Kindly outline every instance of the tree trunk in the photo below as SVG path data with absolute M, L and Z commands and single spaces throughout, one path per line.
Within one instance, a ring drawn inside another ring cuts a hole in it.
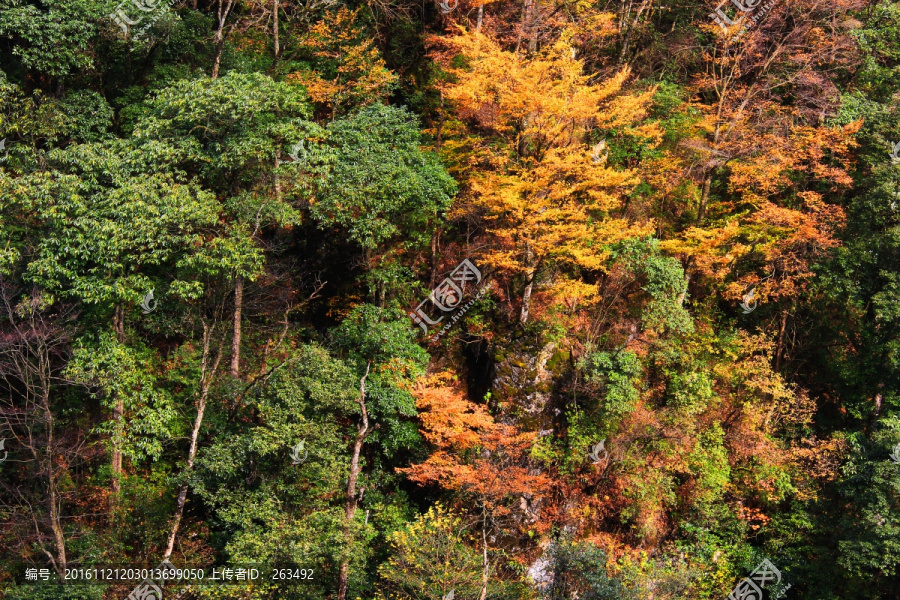
M 365 402 L 365 382 L 371 366 L 369 361 L 365 375 L 360 379 L 360 396 L 358 400 L 362 416 L 362 421 L 358 428 L 358 432 L 354 444 L 352 455 L 346 495 L 345 519 L 344 536 L 349 545 L 351 541 L 351 527 L 357 508 L 358 502 L 356 492 L 357 481 L 361 468 L 359 464 L 359 459 L 364 442 L 370 432 L 367 410 Z M 345 600 L 347 591 L 349 576 L 349 559 L 345 558 L 340 565 L 337 600 Z
M 211 78 L 215 79 L 218 77 L 224 45 L 224 27 L 229 13 L 232 7 L 234 0 L 229 0 L 223 11 L 222 0 L 218 0 L 218 27 L 214 38 L 214 42 L 216 46 L 216 53 Z
M 120 480 L 123 470 L 122 439 L 124 435 L 124 398 L 118 396 L 113 410 L 114 430 L 112 462 L 112 476 L 111 487 L 113 494 L 111 498 L 111 508 L 115 505 L 117 496 L 121 489 Z M 113 321 L 117 341 L 120 345 L 125 343 L 124 314 L 124 307 L 120 302 L 115 308 Z
M 44 417 L 47 421 L 48 434 L 47 441 L 48 485 L 48 504 L 51 528 L 53 532 L 56 549 L 56 559 L 54 563 L 55 569 L 61 578 L 65 579 L 67 560 L 64 534 L 59 513 L 59 502 L 57 490 L 57 479 L 55 475 L 53 458 L 54 452 L 54 441 L 53 416 L 50 410 L 49 391 L 49 380 L 45 385 L 43 400 Z
M 280 153 L 277 149 L 276 152 L 274 162 L 274 183 L 277 203 L 282 201 L 282 188 L 279 175 L 278 170 L 280 166 Z
M 0 317 L 4 322 L 3 340 L 0 344 L 0 376 L 6 391 L 17 391 L 0 395 L 0 430 L 8 439 L 10 434 L 20 448 L 31 456 L 31 460 L 15 461 L 36 464 L 36 481 L 4 487 L 3 509 L 20 517 L 16 524 L 23 527 L 30 519 L 35 536 L 24 544 L 44 553 L 56 572 L 64 579 L 67 561 L 65 530 L 62 524 L 62 495 L 59 481 L 69 479 L 68 467 L 73 463 L 72 455 L 82 444 L 66 447 L 65 439 L 57 441 L 51 401 L 54 383 L 64 366 L 64 359 L 71 347 L 72 330 L 68 325 L 77 318 L 74 309 L 59 301 L 45 311 L 31 310 L 22 315 L 13 300 L 19 293 L 0 278 Z M 51 530 L 52 550 L 45 547 L 46 529 Z M 117 309 L 113 316 L 115 328 L 123 312 Z M 0 449 L 0 463 L 8 456 Z M 9 502 L 14 498 L 19 499 L 18 503 Z M 13 380 L 16 388 L 9 388 Z
M 224 47 L 224 38 L 220 38 L 216 43 L 216 53 L 215 57 L 212 71 L 211 78 L 214 79 L 218 78 L 219 70 L 221 62 L 221 59 Z
M 712 174 L 711 169 L 706 175 L 703 183 L 700 203 L 698 208 L 697 223 L 699 225 L 704 217 L 710 193 Z
M 520 25 L 516 44 L 515 48 L 515 52 L 518 53 L 520 49 L 522 40 L 529 23 L 530 23 L 534 0 L 524 0 Z
M 530 25 L 531 30 L 529 44 L 529 51 L 534 54 L 537 51 L 539 31 L 540 27 L 541 16 L 540 5 L 540 0 L 534 0 L 534 4 L 533 13 Z
M 240 364 L 241 325 L 242 304 L 243 298 L 243 280 L 242 276 L 237 276 L 235 282 L 235 302 L 233 322 L 233 333 L 231 353 L 231 377 L 239 378 Z
M 222 344 L 218 350 L 217 355 L 211 369 L 207 369 L 209 362 L 209 357 L 213 328 L 204 323 L 203 348 L 203 356 L 201 362 L 201 388 L 198 402 L 197 415 L 192 430 L 191 439 L 187 463 L 184 473 L 190 472 L 193 468 L 199 441 L 199 432 L 204 416 L 209 390 L 220 363 L 222 352 Z M 188 488 L 188 483 L 183 483 L 179 490 L 174 518 L 166 550 L 164 554 L 164 560 L 168 560 L 173 551 L 176 538 L 183 516 Z
M 438 225 L 432 235 L 431 244 L 431 283 L 430 288 L 433 289 L 436 281 L 438 264 L 438 249 L 441 230 Z
M 273 27 L 274 49 L 274 58 L 277 60 L 280 53 L 279 34 L 279 0 L 273 0 Z
M 680 295 L 678 301 L 679 307 L 682 307 L 686 298 L 688 292 L 689 286 L 691 279 L 691 274 L 688 270 L 692 264 L 692 260 L 690 258 L 685 268 L 685 284 L 684 291 Z
M 785 332 L 788 313 L 787 309 L 782 311 L 775 356 L 775 372 L 778 373 L 780 372 L 782 353 L 783 354 Z
M 440 103 L 439 118 L 436 139 L 436 151 L 440 153 L 442 142 L 442 130 L 445 118 L 444 109 L 444 99 L 443 90 L 440 90 Z
M 705 175 L 703 180 L 701 197 L 698 209 L 697 217 L 695 223 L 700 226 L 704 217 L 710 194 L 712 175 L 712 168 Z M 691 272 L 694 262 L 693 257 L 690 257 L 685 265 L 684 271 L 685 273 L 685 289 L 679 298 L 679 306 L 683 306 L 691 279 Z M 716 140 L 718 137 L 718 129 L 716 135 Z
M 487 520 L 486 509 L 483 507 L 482 531 L 483 545 L 483 561 L 482 582 L 482 586 L 479 598 L 479 600 L 486 600 L 489 570 L 487 546 Z
M 524 325 L 528 321 L 530 308 L 530 303 L 536 271 L 533 254 L 530 244 L 526 247 L 526 256 L 525 285 L 520 315 L 520 324 Z
M 371 303 L 377 306 L 379 301 L 379 289 L 382 285 L 375 280 L 370 286 L 369 296 L 371 300 Z M 364 251 L 364 263 L 366 269 L 371 269 L 373 262 L 373 251 L 367 247 Z
M 623 26 L 619 29 L 622 31 L 621 48 L 618 60 L 618 65 L 625 65 L 626 59 L 633 31 L 637 28 L 642 14 L 651 6 L 651 0 L 643 0 L 633 19 L 630 19 L 632 3 L 628 3 L 626 8 L 620 13 L 620 21 Z
M 123 469 L 123 458 L 121 446 L 121 441 L 124 434 L 123 427 L 124 402 L 122 398 L 118 396 L 113 412 L 115 435 L 113 442 L 112 471 L 112 476 L 111 487 L 113 494 L 110 504 L 115 505 L 116 497 L 119 493 L 121 488 L 120 481 Z
M 483 19 L 483 12 L 484 14 L 483 4 L 478 5 L 477 17 L 476 28 L 476 32 L 480 33 L 482 27 Z

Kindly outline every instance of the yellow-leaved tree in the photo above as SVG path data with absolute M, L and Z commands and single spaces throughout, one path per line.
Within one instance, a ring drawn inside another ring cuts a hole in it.
M 331 118 L 347 113 L 352 108 L 357 108 L 386 100 L 397 83 L 397 76 L 387 68 L 374 40 L 359 16 L 361 9 L 351 10 L 342 7 L 328 18 L 313 25 L 303 45 L 305 50 L 315 59 L 316 70 L 300 70 L 287 76 L 289 81 L 297 81 L 306 87 L 312 100 Z
M 520 323 L 527 322 L 536 278 L 542 273 L 553 274 L 546 286 L 550 298 L 592 299 L 597 287 L 584 282 L 585 271 L 603 271 L 610 243 L 649 232 L 649 223 L 639 224 L 627 219 L 622 209 L 626 195 L 638 182 L 635 172 L 610 160 L 609 153 L 617 139 L 639 140 L 646 145 L 658 145 L 663 133 L 654 125 L 641 125 L 654 90 L 631 95 L 622 91 L 629 74 L 625 69 L 606 81 L 591 82 L 566 35 L 546 51 L 532 55 L 504 50 L 488 37 L 472 31 L 448 40 L 453 49 L 445 54 L 447 69 L 453 80 L 441 90 L 458 119 L 467 125 L 468 133 L 452 135 L 453 123 L 448 123 L 448 138 L 442 150 L 461 168 L 466 189 L 457 211 L 483 218 L 493 239 L 490 249 L 479 259 L 503 276 L 516 277 L 521 283 Z M 451 54 L 464 59 L 464 66 L 451 66 Z

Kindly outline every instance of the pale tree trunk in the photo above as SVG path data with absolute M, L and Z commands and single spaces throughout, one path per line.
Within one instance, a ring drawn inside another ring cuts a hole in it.
M 529 317 L 530 303 L 536 272 L 533 253 L 530 243 L 526 246 L 526 257 L 525 284 L 519 322 L 523 325 L 527 323 Z
M 531 21 L 531 17 L 534 3 L 534 0 L 524 0 L 523 5 L 520 27 L 515 48 L 515 52 L 518 53 L 521 46 L 522 39 L 528 26 Z
M 211 343 L 215 326 L 204 323 L 203 344 L 203 353 L 201 361 L 201 372 L 200 393 L 197 406 L 197 413 L 192 430 L 187 463 L 184 471 L 185 475 L 193 469 L 199 441 L 199 433 L 203 419 L 210 388 L 222 356 L 222 343 L 219 347 L 211 368 L 209 367 Z M 185 482 L 181 485 L 177 499 L 176 508 L 172 526 L 163 560 L 168 560 L 173 551 L 176 538 L 183 515 L 189 485 Z
M 701 197 L 696 221 L 699 226 L 704 218 L 709 199 L 712 177 L 712 171 L 709 171 L 705 176 L 703 181 Z
M 225 40 L 224 29 L 227 18 L 233 5 L 234 0 L 229 0 L 223 9 L 223 5 L 222 0 L 218 0 L 218 25 L 216 33 L 214 37 L 214 41 L 216 48 L 216 53 L 211 78 L 215 79 L 218 77 Z
M 361 470 L 359 459 L 364 442 L 371 432 L 365 401 L 365 384 L 372 362 L 368 362 L 365 375 L 360 379 L 360 395 L 358 401 L 362 417 L 354 443 L 351 460 L 346 496 L 344 536 L 349 546 L 351 540 L 351 527 L 358 504 L 356 489 L 359 474 Z M 349 559 L 345 558 L 340 565 L 337 600 L 345 600 L 347 592 L 349 576 Z
M 479 596 L 479 600 L 486 600 L 489 573 L 488 549 L 487 544 L 487 518 L 486 507 L 483 507 L 482 523 L 483 559 L 482 582 L 482 588 Z
M 540 0 L 534 0 L 534 6 L 530 26 L 531 30 L 529 44 L 529 51 L 534 54 L 537 50 L 538 40 L 541 17 L 541 11 Z
M 273 27 L 274 49 L 274 57 L 276 61 L 280 53 L 279 34 L 279 0 L 273 0 Z
M 242 325 L 241 323 L 242 315 L 243 289 L 243 276 L 237 276 L 235 280 L 235 301 L 233 321 L 233 332 L 231 354 L 231 362 L 230 371 L 232 377 L 238 378 L 240 373 L 240 352 Z
M 476 32 L 480 33 L 482 26 L 483 20 L 484 8 L 483 4 L 479 4 L 477 12 Z
M 632 32 L 636 29 L 643 14 L 651 5 L 651 0 L 643 0 L 633 19 L 629 19 L 633 3 L 629 2 L 625 8 L 620 13 L 620 19 L 622 35 L 620 53 L 618 59 L 618 64 L 623 65 L 629 49 Z

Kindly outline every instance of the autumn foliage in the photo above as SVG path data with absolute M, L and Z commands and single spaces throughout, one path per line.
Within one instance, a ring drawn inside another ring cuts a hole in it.
M 900 567 L 900 5 L 888 0 L 579 1 L 535 0 L 130 2 L 111 7 L 109 0 L 0 1 L 0 548 L 0 598 L 106 600 L 131 593 L 113 586 L 43 588 L 20 578 L 30 568 L 53 570 L 171 561 L 178 566 L 242 563 L 312 569 L 314 579 L 195 588 L 184 593 L 227 600 L 722 600 L 766 557 L 782 571 L 764 597 L 812 600 L 897 600 Z

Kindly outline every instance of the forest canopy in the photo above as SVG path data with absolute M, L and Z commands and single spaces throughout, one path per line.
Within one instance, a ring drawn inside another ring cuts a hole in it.
M 18 600 L 766 600 L 895 600 L 900 597 L 900 3 L 888 0 L 490 0 L 0 0 L 0 597 Z

